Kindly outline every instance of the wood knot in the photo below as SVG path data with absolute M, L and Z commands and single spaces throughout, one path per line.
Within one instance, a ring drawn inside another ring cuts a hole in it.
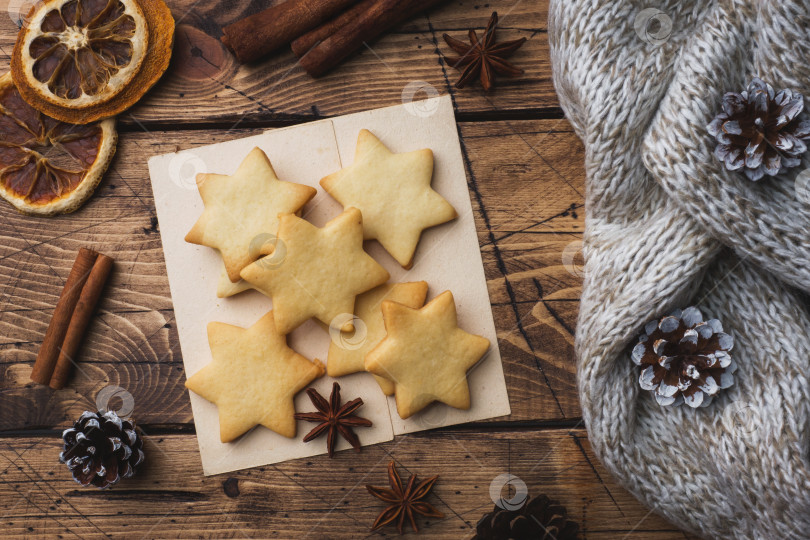
M 231 477 L 223 482 L 223 489 L 227 497 L 234 498 L 238 497 L 240 493 L 238 483 L 238 478 Z
M 230 58 L 220 41 L 196 27 L 184 24 L 179 24 L 176 29 L 175 44 L 173 56 L 173 70 L 181 78 L 198 81 L 202 80 L 215 79 L 222 72 L 233 68 Z

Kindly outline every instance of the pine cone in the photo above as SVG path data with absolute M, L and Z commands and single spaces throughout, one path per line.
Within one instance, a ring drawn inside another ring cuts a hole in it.
M 113 411 L 94 413 L 86 410 L 72 427 L 63 431 L 64 449 L 60 456 L 60 461 L 67 464 L 77 482 L 84 486 L 91 484 L 104 489 L 115 484 L 121 479 L 131 477 L 134 473 L 136 468 L 144 459 L 142 440 L 135 428 L 134 422 L 123 420 Z
M 574 522 L 567 519 L 566 509 L 554 501 L 550 501 L 547 496 L 543 495 L 535 498 L 529 498 L 519 510 L 506 510 L 496 505 L 493 511 L 486 514 L 480 519 L 476 527 L 476 533 L 472 540 L 573 540 L 578 538 L 578 525 Z
M 715 319 L 704 322 L 701 312 L 695 306 L 678 310 L 658 321 L 649 321 L 631 355 L 634 362 L 642 368 L 639 380 L 642 389 L 653 391 L 659 405 L 679 405 L 685 401 L 690 407 L 707 406 L 720 389 L 726 389 L 733 384 L 733 373 L 737 368 L 728 352 L 733 348 L 733 337 L 723 332 L 721 322 Z
M 708 131 L 719 143 L 715 150 L 715 156 L 723 162 L 728 170 L 742 170 L 751 181 L 759 181 L 764 175 L 774 176 L 800 164 L 800 157 L 807 149 L 806 141 L 810 141 L 810 120 L 799 121 L 799 115 L 804 107 L 804 96 L 787 88 L 776 94 L 772 86 L 755 77 L 745 91 L 726 93 L 722 100 L 722 110 L 708 127 Z

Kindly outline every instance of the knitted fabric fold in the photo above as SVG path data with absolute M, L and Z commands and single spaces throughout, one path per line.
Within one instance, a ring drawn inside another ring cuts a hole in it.
M 742 90 L 757 75 L 778 89 L 787 88 L 803 93 L 810 109 L 810 8 L 806 1 L 717 0 L 709 1 L 551 0 L 549 30 L 555 85 L 563 108 L 586 149 L 586 186 L 585 275 L 576 340 L 579 394 L 593 450 L 622 484 L 655 511 L 692 533 L 715 538 L 810 538 L 810 315 L 806 295 L 810 290 L 810 190 L 799 174 L 810 166 L 810 155 L 803 156 L 801 167 L 754 183 L 738 172 L 728 172 L 712 154 L 716 143 L 705 128 L 718 112 L 723 93 Z M 734 334 L 735 384 L 705 408 L 661 407 L 648 392 L 641 390 L 630 352 L 644 323 L 693 304 Z

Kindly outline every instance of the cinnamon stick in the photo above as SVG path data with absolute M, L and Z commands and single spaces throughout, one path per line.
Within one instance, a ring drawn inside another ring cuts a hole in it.
M 290 45 L 294 54 L 299 58 L 305 54 L 312 48 L 319 43 L 332 35 L 339 29 L 345 26 L 353 20 L 359 17 L 371 7 L 378 0 L 362 0 L 347 10 L 337 17 L 328 21 L 314 29 L 309 31 L 292 41 Z
M 240 63 L 246 63 L 254 61 L 287 44 L 304 33 L 316 27 L 358 1 L 356 0 L 288 0 L 224 27 L 221 40 L 235 55 Z
M 49 384 L 52 389 L 60 389 L 64 387 L 69 377 L 81 342 L 112 268 L 114 259 L 102 254 L 98 254 L 94 265 L 91 270 L 77 302 L 72 317 L 68 326 L 58 359 Z
M 416 14 L 445 0 L 376 0 L 363 12 L 343 26 L 336 29 L 334 33 L 310 49 L 299 60 L 301 65 L 311 76 L 316 77 L 320 76 L 337 66 L 340 62 L 367 42 L 373 40 L 385 32 Z
M 41 384 L 49 384 L 52 375 L 59 356 L 59 353 L 73 313 L 83 288 L 98 255 L 95 251 L 85 248 L 81 248 L 72 267 L 54 311 L 51 321 L 45 335 L 31 374 L 31 380 Z

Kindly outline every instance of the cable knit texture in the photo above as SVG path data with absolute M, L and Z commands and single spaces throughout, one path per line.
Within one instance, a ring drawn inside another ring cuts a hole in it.
M 711 538 L 810 538 L 810 384 L 810 319 L 806 294 L 810 289 L 810 189 L 798 174 L 810 167 L 807 154 L 797 169 L 754 183 L 738 172 L 727 172 L 712 154 L 716 143 L 705 129 L 718 111 L 723 93 L 743 90 L 755 75 L 779 89 L 788 88 L 803 93 L 810 109 L 810 7 L 807 0 L 721 0 L 711 1 L 551 0 L 549 30 L 556 89 L 568 117 L 586 148 L 586 188 L 585 275 L 577 335 L 579 394 L 593 449 L 621 483 L 656 512 L 694 533 Z M 705 408 L 661 407 L 638 383 L 638 369 L 628 356 L 644 323 L 689 305 L 697 305 L 707 317 L 718 318 L 734 337 L 735 383 Z

